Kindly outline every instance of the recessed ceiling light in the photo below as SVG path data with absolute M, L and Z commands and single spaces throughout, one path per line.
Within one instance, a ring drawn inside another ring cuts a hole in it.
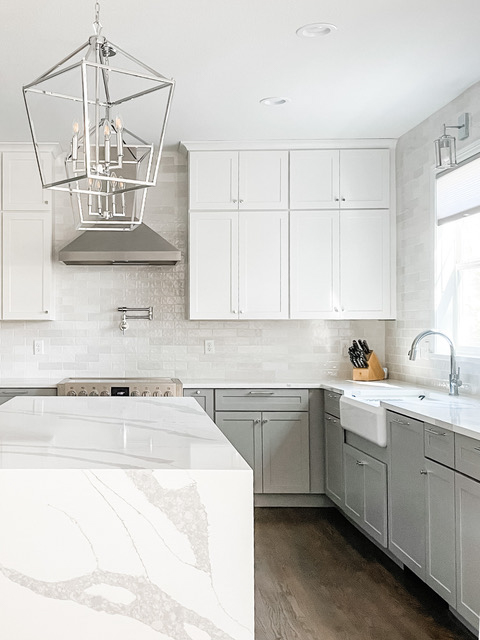
M 296 30 L 296 34 L 300 37 L 312 38 L 314 37 L 327 36 L 333 31 L 337 30 L 337 27 L 335 25 L 328 23 L 313 23 L 311 24 L 305 25 Z
M 267 106 L 278 106 L 283 105 L 289 102 L 290 100 L 289 98 L 283 97 L 268 97 L 260 100 L 260 103 Z

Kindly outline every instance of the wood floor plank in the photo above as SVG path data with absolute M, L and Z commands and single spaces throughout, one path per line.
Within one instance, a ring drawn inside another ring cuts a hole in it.
M 445 603 L 415 577 L 400 570 L 334 509 L 315 509 L 257 508 L 255 514 L 256 640 L 471 640 L 475 637 L 467 631 L 451 616 Z

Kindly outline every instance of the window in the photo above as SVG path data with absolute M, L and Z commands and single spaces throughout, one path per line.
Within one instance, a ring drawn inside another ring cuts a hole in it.
M 480 157 L 462 164 L 454 170 L 442 173 L 437 177 L 436 186 L 437 239 L 436 246 L 436 328 L 450 336 L 457 348 L 457 352 L 466 355 L 480 355 Z

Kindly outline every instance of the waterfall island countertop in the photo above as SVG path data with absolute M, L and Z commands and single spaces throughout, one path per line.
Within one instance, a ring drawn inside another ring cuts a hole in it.
M 17 397 L 0 407 L 0 569 L 0 637 L 33 640 L 42 628 L 51 640 L 98 638 L 105 640 L 154 640 L 158 638 L 185 640 L 208 637 L 214 640 L 253 640 L 253 472 L 192 398 L 111 398 Z

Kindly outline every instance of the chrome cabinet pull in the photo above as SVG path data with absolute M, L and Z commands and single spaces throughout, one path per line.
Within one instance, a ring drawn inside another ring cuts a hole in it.
M 392 422 L 394 422 L 401 425 L 406 426 L 410 425 L 411 424 L 407 421 L 402 421 L 398 419 L 394 418 L 392 418 Z
M 480 447 L 474 447 L 474 450 L 480 452 Z
M 427 475 L 428 473 L 428 471 L 424 469 L 420 471 L 420 474 L 423 475 Z
M 275 394 L 275 392 L 262 392 L 250 391 L 249 390 L 248 395 L 257 396 L 270 396 Z
M 194 394 L 200 395 L 201 394 L 200 390 L 198 390 L 194 392 L 196 393 Z
M 255 419 L 254 422 L 254 424 L 258 424 L 262 421 L 259 419 Z
M 446 435 L 446 433 L 444 432 L 438 432 L 432 429 L 428 428 L 426 428 L 425 431 L 434 435 L 445 437 Z
M 28 394 L 28 390 L 24 390 L 22 391 L 19 390 L 12 393 L 12 391 L 1 391 L 0 394 L 2 396 L 11 396 L 24 395 Z
M 356 464 L 360 466 L 364 466 L 368 464 L 367 463 L 363 461 L 357 460 L 356 459 Z

